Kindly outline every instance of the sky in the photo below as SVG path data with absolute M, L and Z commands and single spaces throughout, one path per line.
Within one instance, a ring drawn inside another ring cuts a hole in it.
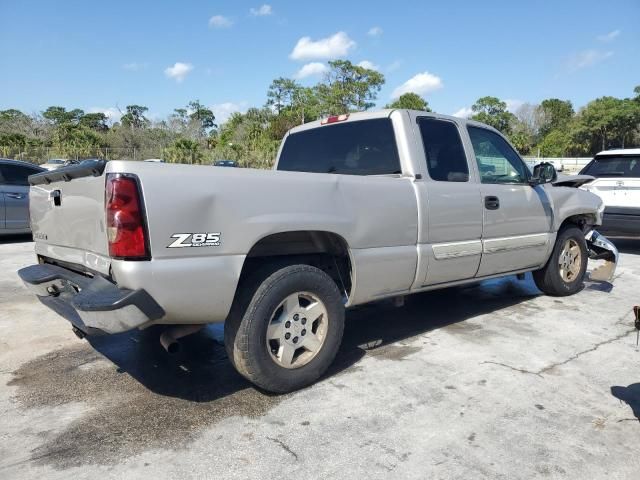
M 264 104 L 269 83 L 276 77 L 293 77 L 306 86 L 320 81 L 330 59 L 344 58 L 384 73 L 386 81 L 376 100 L 380 108 L 407 90 L 421 94 L 438 113 L 465 115 L 476 99 L 489 94 L 500 98 L 513 110 L 524 102 L 535 103 L 550 97 L 572 100 L 576 109 L 601 96 L 629 97 L 640 82 L 640 0 L 471 1 L 347 0 L 296 1 L 148 0 L 73 1 L 0 0 L 0 109 L 17 108 L 30 114 L 54 105 L 108 113 L 114 121 L 128 103 L 148 106 L 150 118 L 160 119 L 196 98 L 212 109 L 221 123 L 233 112 Z

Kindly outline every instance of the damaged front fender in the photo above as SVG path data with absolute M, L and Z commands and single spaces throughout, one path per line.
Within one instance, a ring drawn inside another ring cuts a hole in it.
M 595 230 L 590 230 L 585 237 L 589 252 L 589 258 L 596 260 L 605 260 L 605 263 L 592 271 L 590 275 L 590 280 L 612 282 L 618 262 L 619 254 L 618 250 L 613 243 L 604 236 Z

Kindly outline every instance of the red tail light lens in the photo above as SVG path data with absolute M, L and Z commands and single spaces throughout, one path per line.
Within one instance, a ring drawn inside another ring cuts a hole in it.
M 107 232 L 110 256 L 119 258 L 134 259 L 148 258 L 145 223 L 137 180 L 131 177 L 114 174 L 108 174 L 106 184 L 106 214 Z

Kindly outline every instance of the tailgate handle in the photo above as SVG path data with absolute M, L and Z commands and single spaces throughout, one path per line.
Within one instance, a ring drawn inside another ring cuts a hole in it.
M 61 206 L 61 191 L 59 190 L 54 190 L 50 192 L 50 199 L 52 199 L 54 204 L 54 206 Z

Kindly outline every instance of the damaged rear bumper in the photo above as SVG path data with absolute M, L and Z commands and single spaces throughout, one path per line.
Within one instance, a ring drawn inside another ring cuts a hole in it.
M 604 236 L 595 230 L 591 230 L 585 237 L 587 244 L 590 259 L 599 260 L 603 260 L 606 262 L 592 271 L 590 275 L 590 280 L 603 281 L 611 283 L 613 280 L 618 261 L 619 254 L 618 250 L 613 243 Z
M 79 330 L 85 334 L 118 333 L 140 327 L 165 315 L 164 311 L 144 289 L 132 290 L 121 288 L 100 276 L 88 277 L 62 267 L 46 264 L 28 266 L 17 272 L 29 290 L 36 294 L 41 302 L 69 321 Z

